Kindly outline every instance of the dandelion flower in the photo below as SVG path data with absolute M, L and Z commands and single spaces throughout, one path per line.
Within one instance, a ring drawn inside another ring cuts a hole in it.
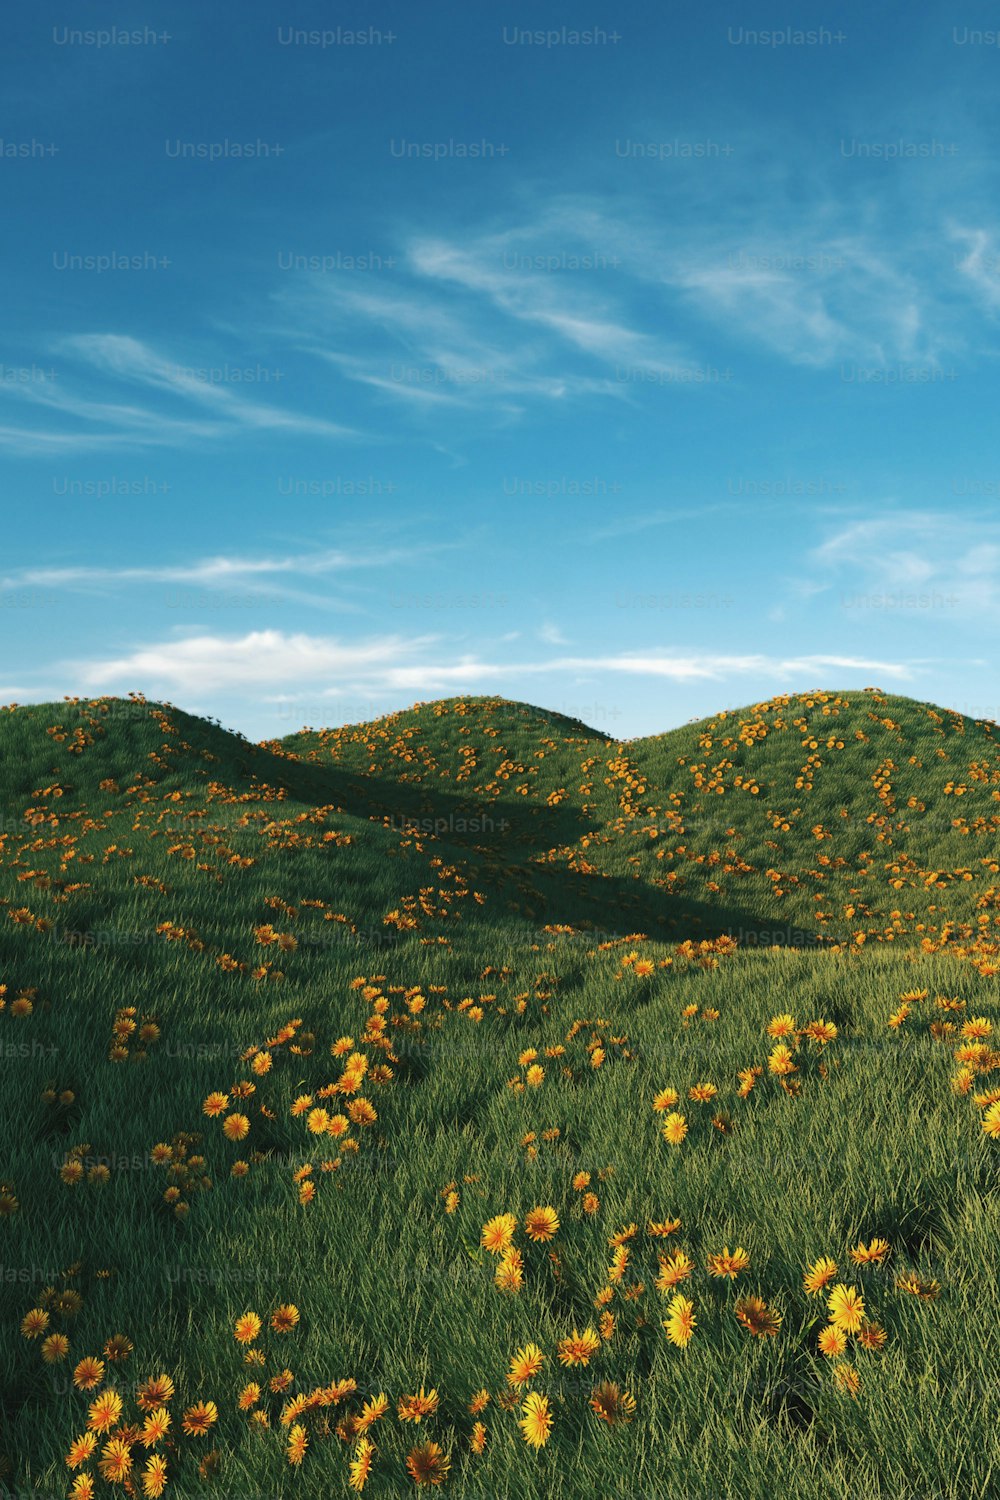
M 182 1426 L 185 1433 L 190 1436 L 204 1436 L 218 1419 L 218 1412 L 216 1404 L 212 1401 L 196 1403 L 185 1411 L 182 1418 Z
M 96 1388 L 100 1383 L 104 1374 L 105 1366 L 104 1362 L 97 1358 L 88 1356 L 80 1361 L 75 1368 L 73 1375 L 73 1383 L 79 1389 L 88 1391 Z
M 60 1362 L 68 1356 L 70 1346 L 69 1339 L 63 1333 L 54 1333 L 45 1338 L 41 1346 L 41 1354 L 44 1361 L 49 1364 Z
M 417 1423 L 425 1416 L 433 1415 L 439 1405 L 439 1398 L 437 1390 L 433 1388 L 427 1393 L 422 1386 L 419 1392 L 413 1395 L 404 1395 L 397 1404 L 397 1414 L 400 1421 L 410 1421 Z
M 136 1397 L 137 1403 L 142 1411 L 152 1411 L 164 1405 L 174 1398 L 175 1390 L 174 1383 L 168 1374 L 161 1374 L 142 1383 L 138 1389 Z
M 261 1320 L 255 1312 L 249 1311 L 236 1320 L 234 1335 L 237 1342 L 243 1344 L 250 1344 L 257 1338 L 260 1333 L 262 1325 Z
M 529 1343 L 516 1351 L 510 1362 L 510 1370 L 507 1376 L 507 1382 L 511 1387 L 520 1388 L 530 1383 L 539 1372 L 544 1360 L 544 1356 L 540 1348 L 535 1343 Z
M 626 1425 L 632 1420 L 636 1407 L 635 1398 L 627 1391 L 622 1392 L 616 1383 L 603 1382 L 594 1389 L 588 1403 L 595 1415 L 609 1426 Z
M 436 1442 L 428 1442 L 411 1450 L 406 1459 L 407 1470 L 416 1485 L 440 1485 L 445 1481 L 450 1467 L 450 1460 Z
M 876 1322 L 864 1321 L 856 1336 L 858 1342 L 864 1347 L 874 1351 L 879 1351 L 885 1346 L 887 1339 L 886 1331 Z
M 670 1342 L 680 1348 L 686 1347 L 698 1322 L 694 1316 L 694 1307 L 692 1302 L 679 1293 L 672 1298 L 668 1308 L 668 1318 L 663 1324 Z
M 289 1465 L 298 1466 L 302 1464 L 308 1444 L 308 1435 L 305 1427 L 300 1424 L 294 1424 L 289 1431 L 287 1450 L 287 1458 Z
M 861 1384 L 857 1370 L 850 1363 L 841 1363 L 834 1366 L 833 1374 L 836 1384 L 842 1389 L 847 1391 L 852 1398 L 856 1398 Z
M 682 1143 L 688 1131 L 688 1127 L 684 1115 L 677 1112 L 671 1112 L 667 1116 L 662 1129 L 662 1135 L 671 1145 L 678 1145 Z
M 774 1047 L 768 1058 L 768 1068 L 772 1074 L 779 1077 L 787 1075 L 797 1071 L 797 1067 L 792 1058 L 792 1052 L 790 1048 L 782 1043 Z
M 805 1272 L 803 1278 L 804 1289 L 811 1295 L 820 1293 L 838 1273 L 837 1263 L 829 1257 L 819 1257 Z
M 168 1432 L 171 1424 L 171 1416 L 165 1407 L 159 1407 L 149 1413 L 146 1417 L 138 1440 L 143 1446 L 148 1448 L 153 1447 L 164 1439 Z
M 78 1468 L 90 1460 L 97 1446 L 97 1436 L 92 1432 L 86 1432 L 75 1439 L 71 1445 L 65 1459 L 67 1466 L 72 1469 Z
M 349 1486 L 359 1494 L 363 1489 L 371 1468 L 374 1451 L 374 1445 L 368 1437 L 362 1436 L 358 1441 L 355 1451 L 355 1455 L 349 1465 Z
M 226 1138 L 232 1142 L 242 1141 L 249 1134 L 250 1122 L 246 1115 L 239 1113 L 233 1113 L 228 1115 L 223 1123 L 223 1132 Z
M 362 1412 L 357 1422 L 356 1433 L 362 1434 L 388 1411 L 389 1403 L 388 1398 L 384 1392 L 379 1393 L 364 1403 Z
M 147 1461 L 141 1479 L 143 1493 L 147 1500 L 156 1500 L 162 1495 L 167 1483 L 167 1466 L 165 1458 L 161 1455 L 151 1455 Z
M 898 1289 L 927 1301 L 935 1300 L 939 1296 L 941 1288 L 939 1282 L 933 1279 L 925 1281 L 913 1271 L 907 1271 L 896 1278 L 895 1284 Z
M 518 1422 L 526 1442 L 533 1447 L 540 1448 L 547 1442 L 551 1431 L 553 1419 L 547 1397 L 536 1392 L 530 1392 L 522 1406 L 523 1417 Z
M 781 1316 L 762 1299 L 756 1296 L 740 1298 L 736 1303 L 734 1311 L 737 1318 L 752 1336 L 759 1337 L 775 1337 L 782 1320 Z
M 489 1220 L 482 1228 L 480 1243 L 490 1254 L 501 1254 L 509 1247 L 516 1229 L 516 1219 L 512 1213 L 503 1213 Z
M 890 1251 L 890 1245 L 887 1240 L 879 1238 L 873 1238 L 867 1248 L 862 1240 L 856 1247 L 848 1251 L 851 1262 L 857 1265 L 861 1265 L 870 1263 L 881 1264 Z
M 673 1108 L 679 1101 L 679 1095 L 677 1091 L 668 1087 L 661 1090 L 654 1098 L 652 1108 L 657 1112 L 664 1112 Z
M 683 1250 L 679 1250 L 669 1257 L 659 1256 L 661 1268 L 656 1278 L 655 1284 L 658 1290 L 665 1292 L 673 1288 L 681 1281 L 690 1276 L 694 1268 L 694 1262 Z
M 272 1330 L 280 1334 L 286 1333 L 292 1330 L 300 1321 L 300 1314 L 298 1308 L 293 1304 L 285 1304 L 278 1307 L 271 1316 L 270 1323 Z
M 38 1338 L 46 1329 L 49 1323 L 49 1313 L 43 1309 L 35 1308 L 28 1312 L 21 1321 L 21 1334 L 28 1339 Z
M 101 1433 L 110 1431 L 118 1424 L 122 1411 L 122 1397 L 115 1391 L 110 1389 L 100 1394 L 88 1407 L 88 1427 L 91 1431 Z
M 739 1272 L 747 1269 L 751 1261 L 748 1252 L 741 1247 L 730 1253 L 727 1245 L 721 1253 L 709 1255 L 707 1261 L 708 1270 L 713 1277 L 722 1278 L 727 1277 L 734 1280 Z
M 524 1226 L 525 1232 L 533 1242 L 544 1242 L 552 1239 L 560 1228 L 560 1222 L 554 1209 L 550 1206 L 532 1208 L 525 1217 Z
M 122 1483 L 129 1477 L 132 1466 L 132 1456 L 129 1444 L 119 1439 L 111 1439 L 103 1448 L 98 1467 L 103 1478 L 110 1483 Z
M 827 1301 L 831 1323 L 846 1333 L 855 1333 L 860 1327 L 864 1317 L 864 1304 L 863 1297 L 853 1285 L 849 1287 L 840 1282 L 833 1289 Z
M 829 1324 L 820 1331 L 818 1338 L 818 1345 L 820 1352 L 829 1357 L 836 1358 L 844 1353 L 846 1346 L 846 1335 L 843 1330 L 833 1324 Z
M 588 1326 L 581 1336 L 574 1327 L 572 1334 L 559 1341 L 557 1355 L 560 1363 L 567 1367 L 585 1366 L 600 1347 L 600 1337 L 594 1329 Z

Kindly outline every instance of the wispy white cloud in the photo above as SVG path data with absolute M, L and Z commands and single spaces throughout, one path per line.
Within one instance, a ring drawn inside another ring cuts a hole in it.
M 144 646 L 116 658 L 74 664 L 86 687 L 104 690 L 126 684 L 144 683 L 197 695 L 202 693 L 282 688 L 292 684 L 329 684 L 331 679 L 351 679 L 390 672 L 400 660 L 433 643 L 433 637 L 406 638 L 390 635 L 360 642 L 264 629 L 238 637 L 203 635 Z
M 319 578 L 354 570 L 379 570 L 399 563 L 411 566 L 415 559 L 446 550 L 457 543 L 429 543 L 411 547 L 387 548 L 377 552 L 349 553 L 334 548 L 287 556 L 257 558 L 221 555 L 179 564 L 157 564 L 138 566 L 109 566 L 27 567 L 0 577 L 0 591 L 29 587 L 66 588 L 112 588 L 153 583 L 195 585 L 205 589 L 226 589 L 250 583 L 266 583 L 274 589 L 284 589 L 288 581 L 297 578 Z
M 135 688 L 152 693 L 167 691 L 195 696 L 206 692 L 231 690 L 280 691 L 298 685 L 322 693 L 335 689 L 357 693 L 491 691 L 500 683 L 574 674 L 620 675 L 679 683 L 753 678 L 783 683 L 828 676 L 832 672 L 863 672 L 907 682 L 914 673 L 910 664 L 874 658 L 822 653 L 780 657 L 754 653 L 738 655 L 652 650 L 591 655 L 563 655 L 541 660 L 502 661 L 467 652 L 455 660 L 440 637 L 390 635 L 346 642 L 332 637 L 267 630 L 234 637 L 208 634 L 150 644 L 120 656 L 74 664 L 81 681 L 90 689 Z
M 947 513 L 898 510 L 872 518 L 854 521 L 836 530 L 809 555 L 814 571 L 810 586 L 812 593 L 832 586 L 835 580 L 883 598 L 888 608 L 909 596 L 927 596 L 936 601 L 935 625 L 952 615 L 965 622 L 970 614 L 982 619 L 1000 617 L 1000 523 L 989 518 L 959 520 Z
M 44 373 L 30 382 L 0 382 L 0 394 L 19 400 L 48 419 L 45 425 L 0 424 L 0 445 L 17 452 L 77 451 L 185 444 L 218 439 L 248 430 L 298 433 L 341 439 L 358 435 L 349 427 L 246 397 L 244 385 L 233 386 L 216 379 L 212 371 L 224 371 L 223 365 L 190 367 L 173 362 L 151 346 L 127 335 L 104 333 L 66 337 L 53 348 L 77 368 L 77 383 L 86 379 L 89 388 L 100 388 L 100 384 L 144 390 L 161 398 L 159 405 L 124 403 L 110 394 L 82 397 L 67 380 Z M 163 409 L 162 399 L 188 407 L 188 415 Z M 67 431 L 67 422 L 90 424 Z
M 978 299 L 991 311 L 1000 310 L 1000 235 L 995 231 L 979 228 L 964 227 L 955 225 L 951 230 L 951 238 L 966 247 L 965 253 L 956 262 L 956 268 Z

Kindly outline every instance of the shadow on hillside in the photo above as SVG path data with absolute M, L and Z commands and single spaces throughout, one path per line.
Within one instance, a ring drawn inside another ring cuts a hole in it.
M 433 786 L 364 775 L 354 771 L 287 760 L 264 752 L 273 762 L 265 774 L 261 761 L 253 764 L 257 777 L 286 786 L 289 797 L 317 805 L 333 805 L 358 818 L 389 820 L 389 828 L 401 837 L 411 835 L 448 863 L 463 862 L 478 886 L 492 887 L 506 916 L 535 924 L 569 924 L 608 937 L 641 931 L 665 941 L 732 935 L 744 946 L 816 947 L 820 941 L 813 932 L 791 925 L 780 926 L 748 907 L 712 903 L 682 893 L 673 895 L 638 880 L 618 875 L 589 874 L 567 868 L 565 861 L 545 865 L 532 858 L 557 848 L 576 844 L 596 826 L 571 802 L 551 807 L 516 797 L 488 800 L 471 793 L 458 794 Z M 580 852 L 595 865 L 601 860 L 601 845 Z M 494 903 L 482 922 L 493 927 L 498 919 Z

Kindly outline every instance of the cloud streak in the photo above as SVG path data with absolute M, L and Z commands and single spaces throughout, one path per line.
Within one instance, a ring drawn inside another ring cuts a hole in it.
M 196 695 L 230 689 L 279 690 L 293 684 L 321 691 L 408 692 L 490 691 L 492 684 L 542 677 L 566 677 L 574 674 L 626 676 L 679 683 L 761 678 L 783 683 L 833 671 L 874 673 L 900 681 L 909 681 L 913 670 L 907 664 L 872 658 L 820 653 L 783 657 L 754 654 L 735 655 L 670 651 L 626 651 L 597 655 L 561 655 L 540 660 L 492 661 L 473 653 L 449 660 L 446 643 L 434 634 L 407 637 L 396 634 L 346 642 L 334 637 L 266 630 L 240 636 L 202 635 L 150 644 L 118 657 L 75 664 L 75 669 L 89 689 L 124 687 L 154 693 L 164 689 Z

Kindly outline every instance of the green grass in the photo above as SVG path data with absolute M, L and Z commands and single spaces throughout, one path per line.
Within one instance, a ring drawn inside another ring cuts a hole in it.
M 989 1057 L 966 1095 L 954 1089 L 961 1023 L 976 1015 L 998 1027 L 996 898 L 999 761 L 995 727 L 897 697 L 803 694 L 622 746 L 560 716 L 494 699 L 448 700 L 368 725 L 299 735 L 260 748 L 171 707 L 116 700 L 22 708 L 0 715 L 0 1064 L 0 1177 L 19 1207 L 0 1219 L 0 1446 L 10 1495 L 66 1496 L 73 1477 L 63 1458 L 86 1425 L 89 1396 L 72 1388 L 74 1365 L 123 1333 L 135 1347 L 105 1371 L 133 1421 L 138 1383 L 166 1371 L 176 1384 L 166 1496 L 346 1496 L 353 1445 L 333 1428 L 372 1394 L 388 1394 L 365 1496 L 415 1493 L 404 1462 L 413 1444 L 435 1440 L 452 1461 L 444 1492 L 472 1498 L 616 1495 L 712 1500 L 729 1495 L 986 1500 L 998 1490 L 998 1142 L 985 1135 L 971 1094 L 998 1086 Z M 360 1085 L 378 1120 L 352 1129 L 356 1154 L 311 1134 L 289 1104 L 339 1078 L 350 1050 L 389 1060 L 364 1028 L 374 1010 L 353 982 L 362 977 L 384 996 L 392 1078 Z M 847 1348 L 861 1385 L 852 1397 L 815 1346 L 827 1303 L 802 1289 L 804 1267 L 829 1254 L 888 1335 L 884 1350 Z M 535 1386 L 551 1400 L 553 1435 L 536 1453 L 499 1403 L 513 1351 L 531 1341 L 547 1356 Z M 281 1405 L 265 1379 L 288 1367 L 294 1394 L 353 1377 L 358 1394 L 304 1418 L 311 1441 L 300 1469 L 287 1463 Z M 617 1326 L 585 1369 L 559 1365 L 558 1340 L 598 1321 L 614 1235 L 635 1223 L 628 1266 L 610 1304 Z M 658 1257 L 680 1246 L 692 1257 L 696 1332 L 684 1350 L 666 1340 Z M 836 1040 L 797 1046 L 797 1097 L 769 1071 L 768 1021 L 782 1013 L 836 1024 Z M 526 1283 L 517 1296 L 498 1292 L 480 1229 L 502 1212 L 516 1215 Z M 19 1324 L 66 1285 L 81 1293 L 80 1311 L 50 1318 L 71 1339 L 68 1359 L 49 1365 Z M 171 1179 L 149 1150 L 194 1131 L 210 1188 L 182 1183 L 183 1219 L 162 1196 Z M 201 1102 L 245 1078 L 256 1082 L 246 1143 L 230 1143 Z M 156 1019 L 159 1039 L 111 1059 L 112 1026 L 122 1006 Z M 760 1295 L 782 1316 L 776 1338 L 751 1338 L 733 1314 L 739 1295 Z M 635 1419 L 610 1430 L 587 1402 L 602 1380 L 633 1393 Z M 249 1308 L 265 1319 L 263 1376 L 246 1366 L 233 1324 Z M 681 1146 L 667 1144 L 652 1099 L 674 1087 L 690 1129 Z M 397 1419 L 396 1401 L 423 1386 L 439 1391 L 439 1409 L 416 1426 Z M 552 1244 L 531 1244 L 520 1225 L 534 1205 L 553 1205 L 561 1222 Z M 743 1245 L 751 1263 L 735 1284 L 708 1276 L 706 1255 Z M 271 1430 L 254 1433 L 236 1398 L 249 1379 L 263 1383 Z M 201 1399 L 217 1402 L 219 1419 L 206 1439 L 181 1435 L 181 1412 Z M 260 1077 L 245 1054 L 294 1019 L 302 1024 Z M 58 1168 L 80 1145 L 110 1180 L 64 1185 Z M 469 1400 L 488 1388 L 486 1452 L 471 1454 Z M 879 1236 L 891 1244 L 884 1266 L 853 1267 L 847 1250 Z M 842 739 L 801 787 L 808 740 Z M 279 1303 L 298 1306 L 300 1326 L 280 1336 L 266 1322 Z M 905 1269 L 941 1286 L 930 1301 L 895 1286 Z M 929 992 L 898 1029 L 886 1025 L 908 990 Z M 311 1162 L 317 1194 L 303 1206 L 293 1173 Z M 583 1171 L 601 1202 L 589 1215 L 572 1178 Z M 528 1048 L 546 1069 L 540 1087 L 524 1085 Z M 682 1221 L 666 1240 L 647 1235 L 648 1220 Z M 710 1105 L 686 1099 L 700 1081 L 719 1089 Z M 742 1099 L 737 1074 L 754 1065 L 763 1071 Z M 891 807 L 873 782 L 890 759 Z M 203 1480 L 197 1461 L 214 1450 L 219 1472 Z M 73 1091 L 71 1104 L 45 1102 L 46 1089 Z M 295 944 L 258 941 L 265 923 Z

